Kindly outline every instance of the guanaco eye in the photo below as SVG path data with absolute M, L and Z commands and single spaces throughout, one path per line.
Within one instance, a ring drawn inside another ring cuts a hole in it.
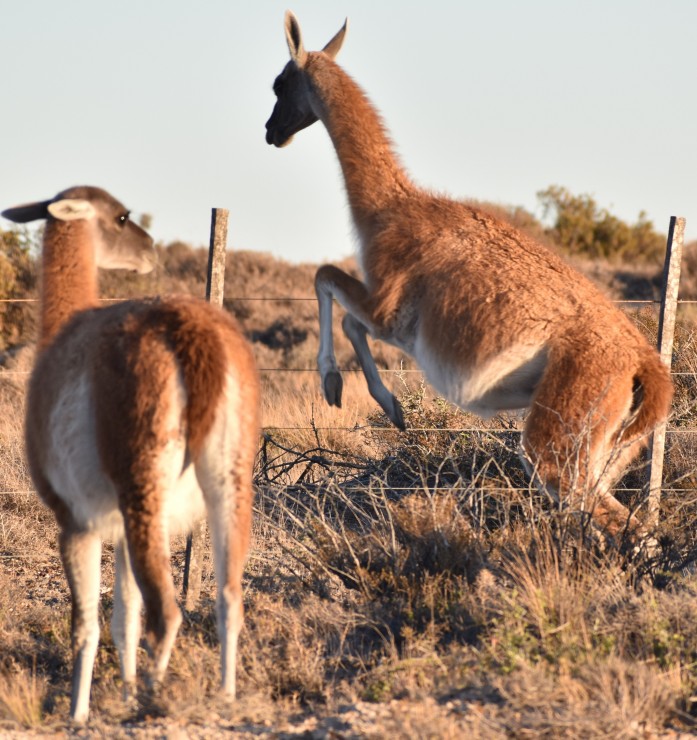
M 121 226 L 125 225 L 129 218 L 130 212 L 121 215 L 117 217 L 117 221 L 120 226 Z

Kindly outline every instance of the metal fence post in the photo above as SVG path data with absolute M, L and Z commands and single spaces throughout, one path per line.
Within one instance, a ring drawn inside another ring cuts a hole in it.
M 206 293 L 206 298 L 210 303 L 223 307 L 225 260 L 229 210 L 220 208 L 212 208 Z M 184 606 L 187 611 L 193 610 L 198 604 L 201 587 L 206 529 L 206 521 L 204 519 L 195 525 L 191 533 L 187 538 L 183 585 Z
M 675 328 L 685 223 L 685 218 L 671 217 L 670 221 L 663 275 L 661 302 L 658 326 L 658 350 L 665 365 L 670 369 L 672 364 L 673 345 Z M 663 469 L 667 421 L 655 428 L 650 444 L 650 475 L 646 523 L 651 529 L 658 524 L 658 519 L 663 478 Z

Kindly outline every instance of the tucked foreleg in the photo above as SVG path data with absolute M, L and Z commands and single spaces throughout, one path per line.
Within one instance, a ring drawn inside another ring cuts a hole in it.
M 347 313 L 343 319 L 342 326 L 345 333 L 351 342 L 365 376 L 370 394 L 378 403 L 395 426 L 402 430 L 406 429 L 402 408 L 395 396 L 386 388 L 381 378 L 367 341 L 368 329 L 350 313 Z
M 334 348 L 333 331 L 333 298 L 339 294 L 338 282 L 349 276 L 331 265 L 325 265 L 318 269 L 315 279 L 315 289 L 318 301 L 319 319 L 319 348 L 317 358 L 321 381 L 323 394 L 328 404 L 341 408 L 343 383 L 336 360 Z
M 400 429 L 405 428 L 401 406 L 395 397 L 383 384 L 367 341 L 367 334 L 384 337 L 385 331 L 377 327 L 372 313 L 370 294 L 362 282 L 333 266 L 326 265 L 319 268 L 316 275 L 315 284 L 319 308 L 320 332 L 320 345 L 318 355 L 318 364 L 324 397 L 330 405 L 341 407 L 341 396 L 343 384 L 334 353 L 332 317 L 332 304 L 334 297 L 347 312 L 342 325 L 346 335 L 352 343 L 367 382 L 370 393 L 393 423 Z

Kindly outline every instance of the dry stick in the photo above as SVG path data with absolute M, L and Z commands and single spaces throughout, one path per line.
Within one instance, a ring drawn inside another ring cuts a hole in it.
M 206 300 L 218 306 L 223 306 L 225 262 L 225 257 L 228 223 L 228 209 L 213 208 L 212 212 L 206 292 Z M 201 587 L 206 529 L 206 522 L 203 518 L 194 528 L 187 538 L 183 585 L 183 596 L 185 609 L 190 612 L 198 605 Z
M 671 217 L 667 241 L 658 329 L 658 350 L 664 364 L 670 369 L 672 364 L 673 345 L 675 328 L 685 223 L 685 218 Z M 655 429 L 650 442 L 650 476 L 646 522 L 650 529 L 657 527 L 663 478 L 663 470 L 667 420 Z

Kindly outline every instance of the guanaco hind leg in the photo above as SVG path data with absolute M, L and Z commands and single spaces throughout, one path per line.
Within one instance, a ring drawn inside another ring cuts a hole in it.
M 73 670 L 71 704 L 70 715 L 76 723 L 86 722 L 89 710 L 90 690 L 93 670 L 99 637 L 99 602 L 101 551 L 101 539 L 96 533 L 80 531 L 67 527 L 60 532 L 59 541 L 62 561 L 70 588 L 72 603 L 72 636 Z
M 130 557 L 134 574 L 142 595 L 145 608 L 145 632 L 151 652 L 152 664 L 150 679 L 153 686 L 157 686 L 163 679 L 171 654 L 175 638 L 182 620 L 181 610 L 177 602 L 171 571 L 169 538 L 161 502 L 158 496 L 142 494 L 134 508 L 127 507 L 124 516 Z
M 238 638 L 243 622 L 242 576 L 250 541 L 253 498 L 252 478 L 257 438 L 245 435 L 239 426 L 227 424 L 224 413 L 218 417 L 196 463 L 196 475 L 205 500 L 212 543 L 217 587 L 217 626 L 221 649 L 221 681 L 223 693 L 234 699 L 236 691 L 236 676 L 235 672 Z M 228 386 L 226 394 L 229 414 L 244 416 L 241 393 L 233 380 Z
M 632 376 L 630 371 L 618 371 L 609 382 L 606 376 L 595 378 L 588 372 L 589 358 L 569 356 L 551 360 L 538 389 L 527 419 L 523 440 L 523 448 L 541 485 L 559 496 L 560 501 L 591 511 L 594 521 L 613 537 L 619 537 L 626 531 L 633 535 L 643 533 L 641 523 L 609 492 L 615 480 L 643 446 L 643 439 L 623 439 L 622 432 L 631 414 L 632 398 Z
M 134 698 L 137 666 L 137 651 L 141 630 L 141 619 L 142 597 L 133 572 L 126 542 L 123 539 L 115 545 L 115 571 L 114 604 L 111 626 L 112 636 L 118 651 L 120 662 L 124 700 L 128 701 Z
M 221 684 L 223 692 L 233 700 L 236 694 L 236 660 L 238 639 L 243 623 L 242 575 L 249 543 L 251 518 L 251 508 L 242 501 L 251 501 L 251 491 L 237 486 L 234 507 L 211 505 L 209 523 L 214 555 L 214 563 L 218 588 L 216 603 L 217 627 L 221 652 Z

